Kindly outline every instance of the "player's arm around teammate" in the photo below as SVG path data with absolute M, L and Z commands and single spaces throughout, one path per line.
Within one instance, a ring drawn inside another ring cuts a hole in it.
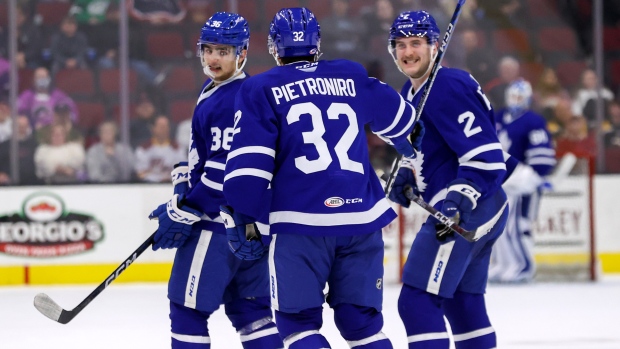
M 370 164 L 364 127 L 367 123 L 372 131 L 390 142 L 406 156 L 413 155 L 413 146 L 407 139 L 415 124 L 415 110 L 392 87 L 369 77 L 362 65 L 346 60 L 320 61 L 320 29 L 315 16 L 307 8 L 285 8 L 278 12 L 271 23 L 268 44 L 278 66 L 249 79 L 242 85 L 235 102 L 237 119 L 231 150 L 227 159 L 224 193 L 233 215 L 228 207 L 223 208 L 223 216 L 229 223 L 233 244 L 255 229 L 250 223 L 268 211 L 272 238 L 269 260 L 270 264 L 271 302 L 276 314 L 276 324 L 287 348 L 319 349 L 331 347 L 320 331 L 322 324 L 322 306 L 326 302 L 333 308 L 336 326 L 351 348 L 388 349 L 393 347 L 382 331 L 383 261 L 383 245 L 381 229 L 397 217 L 385 197 L 381 184 Z M 326 284 L 330 287 L 327 297 L 323 294 Z
M 242 69 L 246 62 L 250 34 L 248 22 L 238 14 L 221 12 L 213 15 L 202 27 L 197 45 L 197 54 L 208 78 L 200 91 L 192 119 L 188 164 L 172 172 L 176 195 L 169 203 L 161 206 L 150 215 L 159 217 L 159 225 L 155 238 L 154 248 L 168 248 L 177 247 L 168 289 L 173 349 L 209 349 L 212 345 L 207 323 L 211 314 L 223 304 L 228 317 L 239 334 L 243 347 L 247 349 L 278 349 L 284 347 L 273 321 L 269 300 L 268 262 L 265 246 L 269 242 L 257 241 L 260 246 L 250 260 L 241 260 L 230 252 L 225 227 L 219 215 L 219 207 L 225 203 L 222 191 L 226 158 L 229 152 L 234 124 L 234 98 L 242 83 L 247 77 Z

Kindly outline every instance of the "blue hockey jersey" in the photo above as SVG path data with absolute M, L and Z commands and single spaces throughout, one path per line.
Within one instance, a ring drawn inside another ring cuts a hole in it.
M 416 173 L 418 187 L 423 199 L 434 207 L 446 197 L 448 184 L 457 178 L 464 178 L 476 184 L 482 190 L 479 201 L 494 195 L 500 188 L 506 174 L 506 167 L 502 147 L 497 137 L 492 107 L 475 79 L 467 72 L 457 69 L 440 67 L 420 118 L 424 123 L 426 130 L 421 146 L 421 151 L 413 162 Z M 413 91 L 411 82 L 407 80 L 400 93 L 414 105 L 418 105 L 427 81 L 417 91 Z
M 364 128 L 366 124 L 379 135 L 396 143 L 404 142 L 414 126 L 415 110 L 399 94 L 386 84 L 369 77 L 362 65 L 346 60 L 303 62 L 275 67 L 244 82 L 236 98 L 235 135 L 226 165 L 224 193 L 229 204 L 237 210 L 252 217 L 259 217 L 264 210 L 269 210 L 270 232 L 326 236 L 366 234 L 380 229 L 397 217 L 385 197 L 381 184 L 370 163 Z M 273 199 L 268 198 L 267 189 L 271 186 Z
M 521 162 L 530 166 L 542 177 L 550 174 L 556 164 L 555 153 L 552 143 L 551 136 L 547 129 L 545 120 L 542 116 L 531 111 L 527 111 L 520 115 L 514 116 L 506 109 L 502 109 L 497 112 L 496 117 L 497 130 L 499 139 L 505 150 L 512 156 Z
M 188 160 L 190 172 L 189 177 L 189 189 L 184 203 L 199 210 L 204 213 L 201 221 L 195 224 L 200 228 L 209 230 L 216 233 L 225 234 L 225 228 L 219 215 L 219 206 L 226 203 L 222 192 L 226 159 L 232 142 L 234 119 L 234 100 L 237 92 L 247 76 L 243 73 L 238 76 L 224 83 L 215 86 L 210 79 L 205 83 L 197 101 L 192 120 Z

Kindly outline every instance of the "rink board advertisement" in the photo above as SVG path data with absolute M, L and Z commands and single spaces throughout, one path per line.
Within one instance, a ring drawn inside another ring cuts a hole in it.
M 110 272 L 150 235 L 158 227 L 156 222 L 148 220 L 147 216 L 155 207 L 171 198 L 172 185 L 116 185 L 112 186 L 76 186 L 1 188 L 0 213 L 0 284 L 23 283 L 78 283 L 102 278 Z M 151 278 L 165 280 L 174 254 L 173 250 L 162 250 L 155 252 L 147 250 L 135 264 L 143 264 L 141 272 Z

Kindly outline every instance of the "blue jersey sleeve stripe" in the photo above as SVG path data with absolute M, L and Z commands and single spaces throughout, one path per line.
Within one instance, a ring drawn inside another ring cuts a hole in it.
M 213 161 L 206 161 L 204 167 L 207 168 L 212 168 L 220 170 L 225 170 L 225 164 Z
M 490 171 L 495 170 L 506 170 L 506 164 L 504 163 L 488 163 L 476 161 L 467 161 L 469 162 L 464 162 L 459 165 L 462 166 L 471 167 L 473 168 Z
M 410 130 L 415 120 L 415 112 L 411 106 L 409 104 L 408 108 L 412 110 L 409 120 L 403 129 L 398 133 L 397 134 L 388 136 L 388 137 L 393 138 L 399 137 Z
M 362 212 L 330 213 L 331 214 L 318 214 L 290 211 L 277 211 L 269 213 L 269 221 L 271 225 L 279 223 L 290 223 L 315 226 L 332 226 L 351 225 L 353 221 L 357 224 L 365 224 L 370 223 L 377 219 L 386 211 L 392 208 L 386 199 L 382 198 L 369 210 Z
M 223 191 L 223 184 L 222 184 L 209 180 L 204 174 L 201 178 L 201 182 L 206 186 L 212 189 L 220 191 Z
M 476 156 L 482 153 L 494 150 L 500 150 L 504 151 L 500 143 L 490 143 L 475 148 L 471 150 L 459 158 L 459 163 L 463 163 L 467 162 Z
M 375 132 L 374 133 L 378 135 L 382 135 L 390 131 L 395 127 L 397 126 L 404 112 L 406 104 L 407 104 L 402 97 L 403 96 L 399 96 L 400 98 L 400 103 L 399 108 L 395 117 L 391 125 L 390 125 L 386 128 L 382 130 Z
M 229 153 L 227 159 L 227 161 L 237 156 L 244 154 L 264 154 L 272 157 L 275 158 L 275 150 L 267 147 L 259 146 L 246 146 L 248 147 L 243 147 L 235 150 Z
M 267 179 L 265 180 L 271 181 L 273 174 L 267 171 L 257 169 L 253 168 L 240 168 L 242 169 L 237 169 L 227 174 L 224 179 L 224 183 L 230 179 L 241 176 L 252 176 Z
M 552 166 L 556 165 L 557 161 L 553 158 L 541 157 L 537 157 L 535 158 L 528 159 L 527 158 L 526 163 L 530 165 L 548 165 Z
M 525 156 L 528 157 L 532 157 L 536 156 L 545 155 L 555 157 L 555 150 L 553 149 L 548 148 L 544 147 L 535 147 L 537 148 L 532 148 L 526 151 L 525 152 Z

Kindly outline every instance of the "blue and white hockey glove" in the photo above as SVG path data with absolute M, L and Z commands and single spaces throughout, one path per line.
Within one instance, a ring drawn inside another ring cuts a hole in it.
M 392 201 L 397 203 L 406 208 L 410 206 L 411 202 L 410 198 L 407 197 L 406 192 L 408 189 L 412 189 L 414 194 L 418 197 L 419 193 L 415 176 L 415 170 L 412 162 L 410 159 L 404 158 L 401 163 L 393 185 L 388 197 Z
M 154 237 L 153 250 L 161 248 L 165 249 L 172 248 L 177 248 L 183 245 L 192 232 L 192 224 L 200 220 L 202 215 L 199 211 L 184 205 L 178 206 L 184 200 L 184 195 L 175 194 L 171 200 L 166 203 L 161 205 L 149 215 L 149 219 L 158 219 L 159 225 Z
M 477 201 L 481 195 L 480 190 L 477 185 L 465 179 L 457 179 L 448 184 L 448 192 L 443 204 L 441 211 L 444 215 L 459 225 L 460 222 L 466 223 L 469 221 L 472 211 L 477 207 Z M 435 227 L 437 232 L 437 239 L 444 240 L 454 232 L 446 225 L 438 222 Z
M 255 223 L 255 219 L 234 211 L 232 207 L 222 205 L 220 208 L 220 215 L 224 221 L 229 247 L 235 256 L 243 260 L 255 260 L 260 258 L 269 247 L 264 245 L 259 231 Z
M 171 177 L 172 183 L 174 187 L 174 194 L 185 194 L 189 188 L 189 171 L 188 162 L 180 162 L 175 164 L 172 172 L 171 173 Z

